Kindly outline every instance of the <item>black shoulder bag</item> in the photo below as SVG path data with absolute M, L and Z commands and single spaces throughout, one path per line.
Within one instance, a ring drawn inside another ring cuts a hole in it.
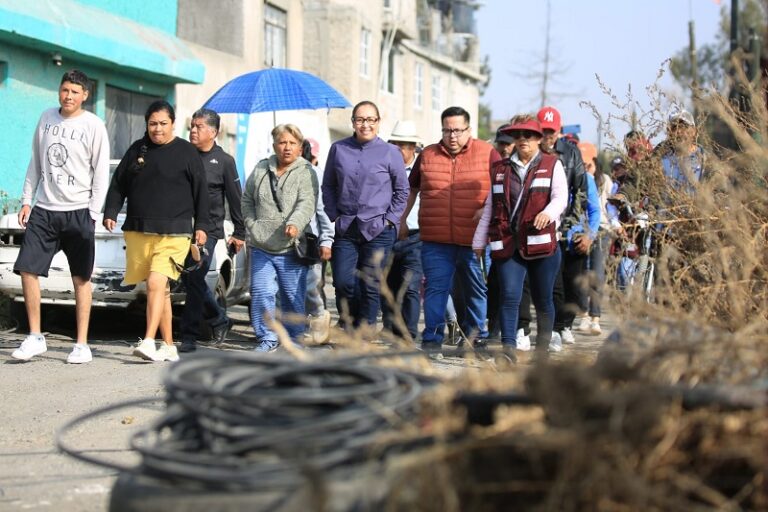
M 307 228 L 301 235 L 294 239 L 293 244 L 295 253 L 301 264 L 309 266 L 313 265 L 321 261 L 319 251 L 319 243 L 318 236 L 313 233 Z M 271 190 L 272 196 L 279 213 L 283 212 L 282 206 L 277 193 L 277 176 L 268 169 L 267 169 Z

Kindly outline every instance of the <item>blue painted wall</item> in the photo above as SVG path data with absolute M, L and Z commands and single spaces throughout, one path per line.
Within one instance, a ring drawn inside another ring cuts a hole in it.
M 135 21 L 143 25 L 150 26 L 157 28 L 169 34 L 176 35 L 176 30 L 178 9 L 177 0 L 77 0 L 81 3 L 89 5 Z
M 165 98 L 174 102 L 175 79 L 148 71 L 117 66 L 88 55 L 67 53 L 63 49 L 64 61 L 62 67 L 52 63 L 50 41 L 45 41 L 36 48 L 31 47 L 28 40 L 13 41 L 13 33 L 8 33 L 7 29 L 0 41 L 0 101 L 4 108 L 3 116 L 5 127 L 0 148 L 0 211 L 13 211 L 18 207 L 26 171 L 30 158 L 32 136 L 42 110 L 58 106 L 57 93 L 62 74 L 68 69 L 79 68 L 96 82 L 94 112 L 104 120 L 106 112 L 105 101 L 106 84 L 126 90 Z M 161 30 L 175 37 L 177 9 L 177 0 L 77 0 L 83 4 L 100 8 Z M 152 11 L 152 17 L 145 15 Z

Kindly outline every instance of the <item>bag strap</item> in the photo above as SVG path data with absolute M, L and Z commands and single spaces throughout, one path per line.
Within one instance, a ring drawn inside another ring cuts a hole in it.
M 278 197 L 277 192 L 277 184 L 278 178 L 267 168 L 267 174 L 268 174 L 271 191 L 275 204 L 281 214 L 283 212 L 281 203 Z

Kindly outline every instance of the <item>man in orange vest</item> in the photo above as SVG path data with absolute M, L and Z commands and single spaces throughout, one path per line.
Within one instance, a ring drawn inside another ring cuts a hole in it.
M 440 142 L 427 146 L 416 161 L 409 177 L 411 189 L 405 215 L 409 213 L 420 193 L 419 223 L 422 246 L 422 267 L 426 278 L 424 304 L 425 329 L 422 333 L 422 349 L 440 358 L 446 323 L 444 315 L 455 275 L 460 281 L 466 312 L 463 316 L 462 329 L 478 348 L 484 346 L 488 333 L 485 322 L 487 310 L 487 288 L 480 263 L 472 251 L 472 240 L 479 217 L 490 189 L 490 164 L 501 157 L 492 145 L 484 141 L 472 138 L 470 130 L 470 114 L 462 107 L 449 107 L 441 114 L 442 137 Z

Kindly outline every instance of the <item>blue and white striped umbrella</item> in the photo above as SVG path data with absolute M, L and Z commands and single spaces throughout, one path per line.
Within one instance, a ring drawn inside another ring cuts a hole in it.
M 219 113 L 252 113 L 285 110 L 307 110 L 351 107 L 351 105 L 346 98 L 327 83 L 314 75 L 306 72 L 282 68 L 270 68 L 245 74 L 231 80 L 208 99 L 204 106 Z

